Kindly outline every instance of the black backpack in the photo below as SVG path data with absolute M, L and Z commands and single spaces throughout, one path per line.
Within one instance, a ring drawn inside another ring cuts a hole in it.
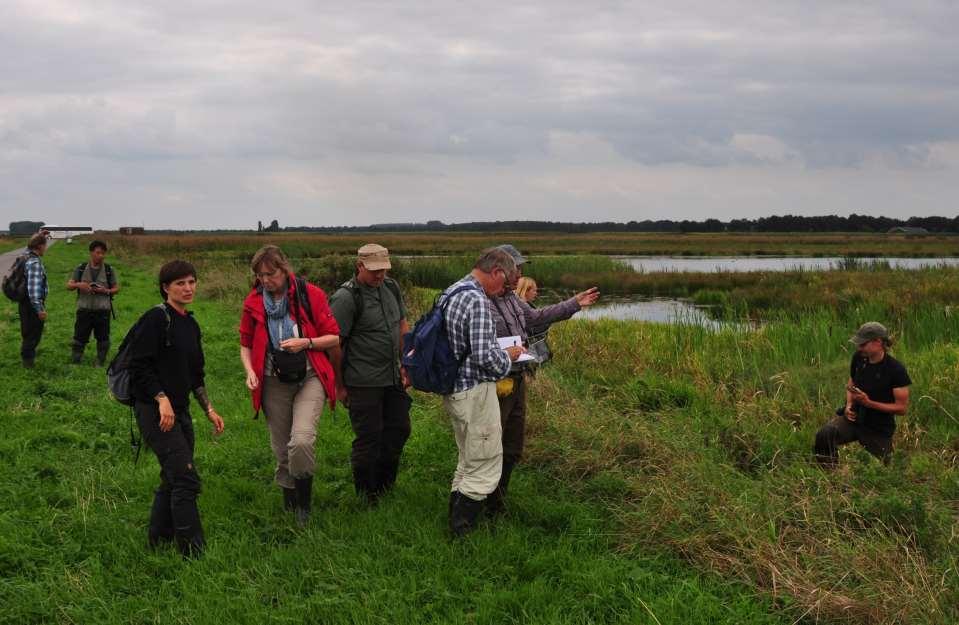
M 27 290 L 25 266 L 29 255 L 23 254 L 17 257 L 14 262 L 4 276 L 2 283 L 2 289 L 7 298 L 15 302 L 19 302 L 24 301 L 27 297 Z
M 132 407 L 135 401 L 130 384 L 130 366 L 132 359 L 132 347 L 138 335 L 148 311 L 137 320 L 127 333 L 119 347 L 116 354 L 106 370 L 107 384 L 111 395 L 120 403 Z M 164 344 L 168 348 L 172 345 L 170 335 L 171 318 L 169 312 L 164 304 L 158 304 L 153 308 L 159 308 L 163 310 L 166 321 Z

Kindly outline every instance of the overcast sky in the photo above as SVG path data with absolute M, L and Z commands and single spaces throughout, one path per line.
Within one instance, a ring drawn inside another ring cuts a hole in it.
M 959 209 L 959 3 L 948 1 L 734 1 L 612 2 L 330 2 L 239 0 L 140 3 L 127 1 L 5 0 L 0 5 L 0 228 L 10 220 L 31 219 L 66 225 L 173 227 L 248 227 L 277 218 L 281 225 L 360 225 L 396 221 L 529 219 L 563 221 L 735 218 L 782 214 L 957 215 Z

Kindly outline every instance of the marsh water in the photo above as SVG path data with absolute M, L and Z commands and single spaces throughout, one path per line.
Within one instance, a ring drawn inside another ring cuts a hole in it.
M 768 271 L 823 271 L 880 264 L 895 269 L 913 270 L 934 267 L 959 267 L 959 257 L 881 257 L 848 259 L 841 257 L 749 256 L 610 256 L 614 259 L 629 265 L 633 270 L 646 273 L 665 272 L 698 272 L 702 273 Z M 604 319 L 631 320 L 660 323 L 683 323 L 700 325 L 711 328 L 752 326 L 749 322 L 717 321 L 708 314 L 709 307 L 698 306 L 687 300 L 633 296 L 612 296 L 602 298 L 598 303 L 577 313 L 574 318 L 591 320 Z M 542 306 L 557 302 L 561 296 L 547 288 L 541 290 L 542 296 L 536 303 Z
M 736 257 L 725 256 L 703 257 L 658 256 L 624 256 L 615 258 L 630 265 L 634 270 L 648 273 L 659 272 L 738 272 L 761 271 L 789 271 L 798 270 L 823 271 L 840 268 L 851 262 L 861 265 L 876 263 L 886 264 L 895 269 L 916 269 L 941 266 L 959 266 L 959 258 L 951 257 L 931 257 L 919 258 L 897 257 L 859 258 L 853 260 L 837 257 L 742 256 Z

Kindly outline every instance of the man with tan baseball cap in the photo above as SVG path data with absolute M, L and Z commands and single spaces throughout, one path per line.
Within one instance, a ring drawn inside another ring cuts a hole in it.
M 875 321 L 862 324 L 849 341 L 857 347 L 850 364 L 850 374 L 846 386 L 846 403 L 817 433 L 814 446 L 815 459 L 825 468 L 834 468 L 838 462 L 838 447 L 856 441 L 870 453 L 886 464 L 892 451 L 892 441 L 895 428 L 895 415 L 904 415 L 908 406 L 910 378 L 905 367 L 888 353 L 892 340 L 885 326 Z
M 352 446 L 351 463 L 357 494 L 371 504 L 392 488 L 397 476 L 402 450 L 410 434 L 409 411 L 412 401 L 406 391 L 409 383 L 399 361 L 402 337 L 409 330 L 403 298 L 398 284 L 386 275 L 391 266 L 387 248 L 371 242 L 358 249 L 355 276 L 341 286 L 333 295 L 330 301 L 332 311 L 340 327 L 343 355 L 341 363 L 335 363 L 337 398 L 347 404 L 355 437 Z
M 388 248 L 374 243 L 370 243 L 359 248 L 357 262 L 362 264 L 367 270 L 372 271 L 388 270 L 392 268 L 389 257 Z

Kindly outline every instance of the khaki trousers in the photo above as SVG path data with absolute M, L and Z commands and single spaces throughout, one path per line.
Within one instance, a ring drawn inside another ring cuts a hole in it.
M 275 481 L 281 487 L 291 489 L 295 487 L 294 479 L 312 476 L 315 470 L 315 445 L 317 424 L 326 399 L 322 383 L 310 370 L 306 379 L 301 384 L 289 384 L 281 382 L 274 376 L 264 376 L 263 382 L 264 386 L 262 403 L 270 433 L 271 445 L 276 461 Z
M 495 382 L 483 382 L 465 391 L 444 396 L 444 407 L 450 417 L 458 449 L 458 460 L 450 491 L 457 491 L 473 500 L 483 500 L 496 488 L 501 476 L 503 456 L 501 423 L 499 403 L 497 399 Z

